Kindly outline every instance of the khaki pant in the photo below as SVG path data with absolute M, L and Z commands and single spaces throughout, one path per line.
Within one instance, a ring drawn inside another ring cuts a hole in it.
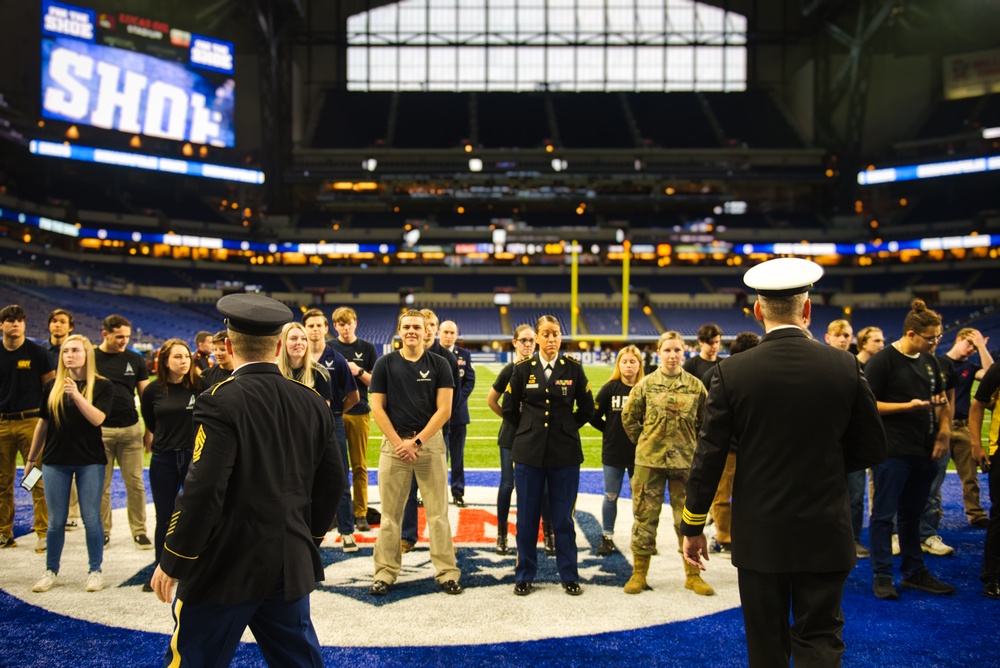
M 366 517 L 368 505 L 368 476 L 367 453 L 370 425 L 370 414 L 354 415 L 345 413 L 343 417 L 346 435 L 351 471 L 353 490 L 353 512 L 355 517 Z
M 988 519 L 986 512 L 981 505 L 977 466 L 971 455 L 971 437 L 967 423 L 956 423 L 951 432 L 950 447 L 956 470 L 962 480 L 963 500 L 966 515 L 969 522 Z
M 680 531 L 681 521 L 686 499 L 686 484 L 689 474 L 689 469 L 665 469 L 648 467 L 637 464 L 631 482 L 633 501 L 634 521 L 632 531 L 631 548 L 634 555 L 650 556 L 654 553 L 660 515 L 665 491 L 669 491 L 670 502 L 673 512 L 673 522 L 679 549 L 683 543 Z
M 430 542 L 430 556 L 435 569 L 435 579 L 439 584 L 449 580 L 458 581 L 461 574 L 457 566 L 448 516 L 448 490 L 446 452 L 443 436 L 440 431 L 425 442 L 416 461 L 412 463 L 404 463 L 395 453 L 391 443 L 386 438 L 382 439 L 378 473 L 378 479 L 382 514 L 380 530 L 374 548 L 375 579 L 391 584 L 395 582 L 401 569 L 401 522 L 414 475 L 424 503 Z
M 20 420 L 0 420 L 0 537 L 13 538 L 14 502 L 14 484 L 20 484 L 16 479 L 16 468 L 17 454 L 21 453 L 23 459 L 27 459 L 38 418 L 29 418 Z M 43 480 L 40 478 L 32 490 L 34 516 L 32 529 L 40 537 L 46 536 L 48 523 L 48 511 L 44 496 Z M 39 467 L 42 462 L 35 462 Z
M 119 428 L 101 427 L 107 460 L 101 509 L 101 517 L 105 536 L 110 535 L 112 524 L 110 493 L 110 487 L 114 469 L 114 462 L 118 462 L 121 474 L 126 488 L 128 519 L 132 537 L 146 534 L 146 495 L 143 478 L 144 456 L 141 427 L 137 424 Z
M 716 529 L 716 541 L 721 544 L 731 544 L 731 501 L 736 464 L 736 452 L 731 450 L 727 456 L 726 463 L 711 508 L 711 513 Z

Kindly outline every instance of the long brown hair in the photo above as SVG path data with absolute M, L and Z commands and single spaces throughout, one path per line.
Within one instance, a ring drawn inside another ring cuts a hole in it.
M 156 360 L 157 380 L 161 385 L 165 397 L 169 391 L 169 372 L 168 361 L 172 348 L 177 345 L 182 346 L 191 356 L 191 350 L 185 341 L 177 338 L 173 338 L 166 341 L 158 351 Z M 202 389 L 200 371 L 195 364 L 192 356 L 188 371 L 182 379 L 181 383 L 185 389 L 197 392 Z

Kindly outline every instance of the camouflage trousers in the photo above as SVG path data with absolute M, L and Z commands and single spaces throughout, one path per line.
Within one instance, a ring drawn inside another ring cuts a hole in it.
M 673 521 L 679 548 L 682 543 L 680 529 L 681 519 L 686 499 L 686 484 L 689 474 L 689 469 L 667 469 L 646 467 L 637 464 L 631 481 L 634 521 L 632 529 L 631 550 L 634 555 L 649 556 L 653 555 L 655 550 L 658 525 L 665 492 L 669 491 L 669 498 L 673 513 Z

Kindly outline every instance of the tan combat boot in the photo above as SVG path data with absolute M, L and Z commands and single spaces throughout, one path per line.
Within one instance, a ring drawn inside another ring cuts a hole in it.
M 697 595 L 708 596 L 716 595 L 714 589 L 701 578 L 700 571 L 697 567 L 691 565 L 684 561 L 685 571 L 686 575 L 685 588 L 694 591 Z
M 648 572 L 650 561 L 650 556 L 634 555 L 634 565 L 632 575 L 624 587 L 625 594 L 637 594 L 642 592 L 646 587 L 646 576 Z

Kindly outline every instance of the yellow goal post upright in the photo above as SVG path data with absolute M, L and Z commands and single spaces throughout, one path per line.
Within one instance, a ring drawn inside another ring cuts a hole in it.
M 629 334 L 630 263 L 631 249 L 631 243 L 628 239 L 623 242 L 621 287 L 622 293 L 622 331 L 620 335 L 589 335 L 579 333 L 579 305 L 578 282 L 580 245 L 575 239 L 571 244 L 571 284 L 570 335 L 573 342 L 597 343 L 602 342 L 625 342 L 630 339 Z

